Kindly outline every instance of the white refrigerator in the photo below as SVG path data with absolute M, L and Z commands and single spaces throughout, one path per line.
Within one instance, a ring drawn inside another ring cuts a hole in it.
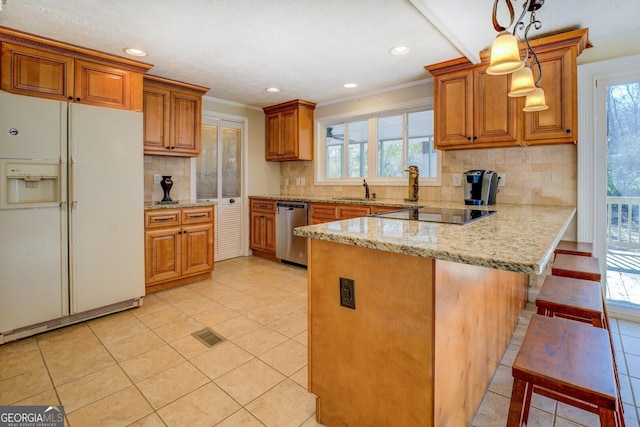
M 55 101 L 0 92 L 0 344 L 51 329 L 140 305 L 144 294 L 144 261 L 142 113 Z

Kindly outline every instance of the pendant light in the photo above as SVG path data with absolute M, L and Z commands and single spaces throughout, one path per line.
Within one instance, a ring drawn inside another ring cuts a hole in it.
M 517 71 L 512 74 L 511 86 L 511 90 L 508 94 L 509 97 L 518 97 L 527 95 L 533 92 L 537 89 L 534 82 L 532 69 L 526 66 L 523 60 L 523 67 Z
M 524 65 L 520 57 L 517 38 L 507 31 L 501 31 L 497 36 L 492 45 L 491 50 L 490 64 L 486 71 L 489 75 L 500 75 L 512 73 L 521 69 Z
M 542 111 L 550 108 L 546 104 L 544 92 L 542 88 L 536 87 L 535 92 L 531 93 L 526 96 L 525 106 L 522 111 L 529 112 Z

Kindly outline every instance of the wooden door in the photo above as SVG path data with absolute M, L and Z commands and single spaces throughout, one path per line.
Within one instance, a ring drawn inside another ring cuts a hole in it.
M 213 254 L 214 249 L 213 244 L 214 237 L 213 234 L 213 223 L 207 223 L 205 224 L 191 225 L 182 227 L 182 272 L 183 276 L 211 271 L 213 268 L 213 263 L 214 259 Z
M 169 117 L 170 111 L 170 90 L 160 87 L 145 85 L 143 93 L 144 140 L 144 152 L 149 154 L 166 153 L 169 149 L 169 142 L 168 142 L 170 131 L 169 127 L 170 123 Z
M 471 143 L 473 139 L 473 69 L 469 69 L 450 73 L 436 78 L 434 115 L 435 115 L 434 129 L 436 137 L 435 143 L 436 147 L 460 145 L 465 145 Z
M 41 97 L 63 101 L 68 101 L 73 94 L 74 68 L 74 60 L 69 57 L 3 42 L 1 56 L 1 69 L 0 86 L 2 90 L 12 93 L 24 95 Z
M 147 285 L 168 280 L 179 278 L 182 272 L 181 233 L 181 227 L 173 227 L 169 228 L 163 228 L 145 231 L 145 282 Z
M 264 236 L 263 247 L 265 251 L 270 252 L 275 254 L 276 247 L 275 240 L 276 227 L 275 222 L 275 214 L 271 213 L 263 214 L 264 218 Z
M 126 109 L 130 109 L 131 104 L 130 93 L 130 87 L 132 79 L 131 72 L 91 62 L 79 60 L 75 60 L 75 80 L 74 101 L 87 104 L 112 108 Z
M 576 54 L 573 49 L 562 49 L 553 51 L 538 53 L 541 64 L 543 75 L 540 85 L 544 91 L 546 103 L 550 108 L 539 112 L 523 112 L 524 118 L 524 137 L 525 141 L 549 143 L 570 142 L 577 140 L 577 87 Z M 534 78 L 538 77 L 537 68 L 534 68 Z
M 299 150 L 298 143 L 298 109 L 287 110 L 282 112 L 281 127 L 282 125 L 281 138 L 281 159 L 286 160 L 297 159 Z
M 266 116 L 266 131 L 265 156 L 266 160 L 281 160 L 281 137 L 282 133 L 281 128 L 282 117 L 281 113 L 274 113 Z
M 506 75 L 490 75 L 486 73 L 487 66 L 475 68 L 474 75 L 474 124 L 473 143 L 513 142 L 517 141 L 517 120 L 518 116 L 517 105 L 517 98 L 509 97 L 511 77 Z
M 201 137 L 201 97 L 190 93 L 178 91 L 171 91 L 171 136 L 170 140 L 171 150 L 173 153 L 191 156 L 196 156 L 200 153 Z

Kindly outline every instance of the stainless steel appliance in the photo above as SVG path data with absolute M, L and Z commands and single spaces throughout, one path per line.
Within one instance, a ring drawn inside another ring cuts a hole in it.
M 15 95 L 0 91 L 0 249 L 0 344 L 62 326 L 139 305 L 144 295 L 144 258 L 142 113 Z
M 492 205 L 496 203 L 496 197 L 498 181 L 498 173 L 490 170 L 470 170 L 464 173 L 465 179 L 464 192 L 465 190 L 465 204 L 470 205 Z
M 293 235 L 293 230 L 297 227 L 308 225 L 308 204 L 304 202 L 289 202 L 281 201 L 276 203 L 276 256 L 284 261 L 305 266 L 307 265 L 307 238 Z
M 369 215 L 377 217 L 419 221 L 455 224 L 465 224 L 483 218 L 485 218 L 496 213 L 496 211 L 489 210 L 450 208 L 423 207 L 419 208 L 408 208 L 400 210 Z

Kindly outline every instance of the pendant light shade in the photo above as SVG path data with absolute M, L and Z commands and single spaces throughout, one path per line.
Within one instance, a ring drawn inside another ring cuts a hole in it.
M 511 90 L 508 94 L 509 97 L 518 97 L 527 95 L 533 92 L 537 89 L 534 82 L 532 69 L 524 65 L 524 67 L 517 71 L 512 74 L 511 86 Z
M 497 36 L 492 45 L 491 49 L 490 64 L 486 71 L 489 75 L 500 75 L 512 73 L 524 67 L 524 64 L 521 59 L 517 41 L 515 37 L 507 31 L 501 31 Z
M 546 104 L 545 100 L 544 91 L 540 88 L 536 88 L 536 90 L 526 96 L 525 106 L 522 111 L 528 112 L 532 112 L 545 110 L 549 108 Z

